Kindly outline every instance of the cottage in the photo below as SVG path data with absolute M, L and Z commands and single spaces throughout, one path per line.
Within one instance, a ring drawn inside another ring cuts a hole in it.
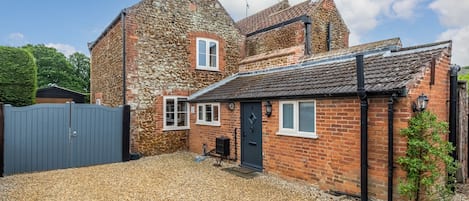
M 105 105 L 114 106 L 128 103 L 131 107 L 131 147 L 132 151 L 150 155 L 172 152 L 186 148 L 188 132 L 190 127 L 189 110 L 187 98 L 190 94 L 231 75 L 238 72 L 238 63 L 242 56 L 242 47 L 245 38 L 236 27 L 235 23 L 218 1 L 207 0 L 187 1 L 141 0 L 141 2 L 122 11 L 97 40 L 89 44 L 91 55 L 91 99 L 94 103 L 96 99 Z
M 303 180 L 329 191 L 382 199 L 393 195 L 397 199 L 397 177 L 406 175 L 392 159 L 405 154 L 406 140 L 398 134 L 413 114 L 413 104 L 420 95 L 429 99 L 428 109 L 436 114 L 440 120 L 448 121 L 450 79 L 451 41 L 404 48 L 398 38 L 349 47 L 348 42 L 349 31 L 332 0 L 307 1 L 292 6 L 285 0 L 238 22 L 233 21 L 218 1 L 208 0 L 169 1 L 157 0 L 143 0 L 139 3 L 122 11 L 97 40 L 89 44 L 91 55 L 91 100 L 107 105 L 129 104 L 131 108 L 131 150 L 148 155 L 160 154 L 186 149 L 200 154 L 215 149 L 216 138 L 223 136 L 229 140 L 229 158 L 246 167 L 288 178 Z
M 440 120 L 448 121 L 449 78 L 451 42 L 445 42 L 405 48 L 401 48 L 399 40 L 393 39 L 330 52 L 304 61 L 297 64 L 264 70 L 238 73 L 190 96 L 189 101 L 193 102 L 196 109 L 196 113 L 191 113 L 191 129 L 189 137 L 190 150 L 201 153 L 204 145 L 210 150 L 215 147 L 215 137 L 226 136 L 232 140 L 238 139 L 238 147 L 232 146 L 232 154 L 236 148 L 239 160 L 241 165 L 278 175 L 307 181 L 317 185 L 322 189 L 356 195 L 360 194 L 361 168 L 360 164 L 362 125 L 368 128 L 368 179 L 369 195 L 383 200 L 387 197 L 388 179 L 388 167 L 399 166 L 393 163 L 388 163 L 388 147 L 398 157 L 405 154 L 406 140 L 399 135 L 399 130 L 407 126 L 407 122 L 412 115 L 412 104 L 422 93 L 429 98 L 428 109 L 437 114 Z M 357 78 L 360 73 L 364 74 L 364 89 L 365 97 L 358 97 Z M 368 117 L 363 125 L 360 110 L 364 103 L 368 105 Z M 388 119 L 388 107 L 394 108 L 393 118 Z M 388 135 L 392 135 L 393 145 L 389 147 Z M 364 72 L 360 72 L 357 64 L 364 64 Z M 395 173 L 400 176 L 406 175 L 398 168 Z M 355 55 L 363 55 L 363 61 L 357 60 Z M 240 129 L 235 138 L 234 128 Z M 396 185 L 398 177 L 391 177 Z M 397 195 L 397 188 L 392 192 Z M 391 124 L 393 129 L 387 130 Z
M 127 104 L 131 105 L 131 147 L 133 151 L 149 155 L 173 152 L 187 147 L 190 124 L 190 110 L 187 100 L 189 95 L 240 71 L 246 71 L 297 63 L 299 59 L 312 54 L 347 47 L 349 31 L 339 14 L 332 0 L 308 1 L 292 6 L 285 0 L 259 13 L 235 23 L 218 1 L 209 0 L 173 1 L 151 0 L 143 0 L 139 3 L 123 10 L 95 41 L 89 44 L 91 55 L 91 102 L 112 106 Z

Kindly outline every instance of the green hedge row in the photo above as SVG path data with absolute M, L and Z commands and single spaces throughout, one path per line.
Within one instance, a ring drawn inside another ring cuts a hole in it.
M 37 69 L 33 55 L 24 49 L 11 47 L 0 46 L 0 102 L 2 102 L 16 106 L 24 106 L 34 104 L 35 100 L 37 84 Z

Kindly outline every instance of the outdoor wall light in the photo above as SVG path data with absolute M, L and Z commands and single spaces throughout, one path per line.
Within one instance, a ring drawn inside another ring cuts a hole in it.
M 270 117 L 272 113 L 272 105 L 270 101 L 267 101 L 265 104 L 266 112 L 267 113 L 265 113 L 267 117 Z
M 422 95 L 421 95 L 417 98 L 417 102 L 415 102 L 412 104 L 413 112 L 419 112 L 424 111 L 427 107 L 429 99 L 427 96 L 422 93 Z
M 232 111 L 235 109 L 235 103 L 231 101 L 231 102 L 228 103 L 228 108 L 231 112 Z

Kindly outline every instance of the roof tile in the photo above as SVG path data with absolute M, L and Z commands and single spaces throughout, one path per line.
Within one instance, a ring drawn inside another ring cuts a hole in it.
M 318 63 L 311 62 L 306 65 L 299 64 L 277 69 L 240 74 L 220 86 L 214 87 L 207 91 L 193 95 L 189 100 L 197 102 L 248 99 L 293 97 L 298 96 L 320 96 L 353 94 L 357 92 L 356 70 L 355 53 L 341 60 L 334 60 L 334 57 L 329 58 L 334 62 L 323 61 Z M 452 42 L 443 42 L 416 47 L 404 48 L 400 50 L 389 51 L 389 50 L 365 55 L 365 87 L 367 91 L 373 93 L 400 91 L 406 88 L 408 84 L 418 76 L 424 67 L 430 63 L 433 57 L 439 56 L 445 51 L 449 51 Z
M 282 0 L 282 1 L 268 8 L 248 17 L 241 20 L 236 23 L 238 28 L 240 29 L 243 34 L 248 34 L 280 23 L 294 18 L 313 13 L 318 4 L 317 2 L 313 2 L 309 0 L 293 6 L 289 6 L 288 0 Z

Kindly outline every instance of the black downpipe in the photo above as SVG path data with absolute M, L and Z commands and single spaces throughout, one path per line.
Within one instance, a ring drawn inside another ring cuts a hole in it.
M 235 149 L 235 155 L 233 161 L 237 161 L 237 153 L 238 155 L 237 150 L 237 129 L 239 128 L 235 128 L 234 131 L 235 136 L 234 134 L 234 139 L 235 143 L 234 141 Z
M 393 129 L 394 109 L 394 103 L 396 99 L 397 95 L 393 94 L 389 99 L 388 104 L 388 201 L 392 201 L 393 199 L 393 175 L 394 163 L 393 165 L 394 160 L 393 137 Z
M 312 29 L 311 31 L 312 24 L 311 20 L 308 16 L 307 20 L 304 21 L 305 27 L 305 55 L 310 55 L 312 54 L 311 47 L 312 39 L 311 41 L 312 35 Z
M 122 76 L 123 84 L 122 82 L 123 90 L 122 88 L 123 101 L 123 105 L 126 105 L 126 25 L 126 17 L 125 19 L 126 14 L 126 10 L 124 8 L 121 13 L 122 32 L 122 55 L 123 53 L 122 60 Z
M 330 23 L 328 23 L 327 32 L 328 36 L 327 34 L 327 50 L 330 51 L 332 50 L 332 24 Z
M 368 127 L 367 123 L 368 117 L 368 101 L 365 86 L 364 66 L 363 55 L 356 55 L 357 77 L 357 92 L 359 97 L 361 101 L 360 106 L 360 146 L 361 166 L 360 164 L 361 171 L 360 175 L 361 187 L 361 201 L 368 201 L 368 154 L 367 150 L 368 146 Z
M 449 119 L 450 129 L 449 140 L 451 144 L 455 147 L 456 147 L 456 137 L 457 117 L 458 91 L 458 72 L 460 69 L 460 67 L 456 65 L 452 65 L 454 66 L 451 66 L 450 75 L 450 108 Z M 454 160 L 457 160 L 457 153 L 455 149 L 451 154 Z

